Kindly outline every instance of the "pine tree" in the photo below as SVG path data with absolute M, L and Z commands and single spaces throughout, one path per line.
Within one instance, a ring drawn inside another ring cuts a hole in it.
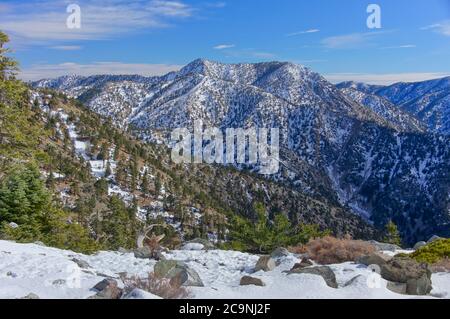
M 384 240 L 385 242 L 393 244 L 398 245 L 400 246 L 402 242 L 398 228 L 396 224 L 391 220 L 386 224 L 385 228 L 386 232 L 386 236 Z

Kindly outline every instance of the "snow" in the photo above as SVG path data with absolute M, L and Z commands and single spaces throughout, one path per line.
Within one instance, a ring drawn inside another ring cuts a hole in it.
M 386 281 L 364 266 L 349 262 L 330 266 L 336 275 L 338 286 L 338 290 L 328 287 L 322 277 L 308 274 L 285 274 L 298 260 L 298 256 L 292 254 L 279 259 L 280 264 L 272 271 L 251 273 L 259 256 L 235 251 L 211 250 L 207 251 L 189 250 L 179 250 L 165 253 L 165 258 L 183 261 L 199 273 L 205 287 L 188 287 L 193 298 L 231 299 L 252 298 L 280 299 L 278 298 L 296 299 L 337 298 L 341 299 L 376 298 L 450 298 L 450 273 L 438 273 L 432 275 L 433 289 L 430 296 L 407 296 L 394 293 L 386 288 Z M 114 278 L 123 286 L 119 278 L 120 274 L 125 272 L 129 275 L 145 276 L 152 271 L 156 261 L 147 259 L 136 259 L 133 253 L 101 252 L 90 256 L 34 244 L 20 244 L 8 241 L 0 241 L 0 298 L 19 298 L 33 293 L 43 298 L 86 298 L 95 294 L 91 288 L 107 276 Z M 239 286 L 240 278 L 245 275 L 250 275 L 261 279 L 267 286 Z M 136 288 L 127 298 L 142 299 L 155 299 L 159 297 Z M 83 270 L 71 259 L 75 258 L 87 262 L 91 267 Z M 352 279 L 352 284 L 345 285 Z

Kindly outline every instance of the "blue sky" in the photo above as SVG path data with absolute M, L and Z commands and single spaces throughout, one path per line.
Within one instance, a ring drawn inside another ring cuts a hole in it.
M 166 1 L 162 0 L 140 0 L 136 1 L 114 0 L 52 1 L 19 1 L 1 0 L 0 5 L 0 29 L 10 34 L 15 56 L 21 61 L 22 77 L 27 80 L 72 73 L 85 75 L 107 73 L 134 73 L 154 75 L 174 70 L 199 57 L 230 63 L 280 60 L 304 64 L 335 82 L 343 80 L 358 80 L 373 83 L 388 83 L 398 81 L 413 81 L 450 75 L 450 0 L 371 0 L 316 0 L 312 1 L 296 0 L 225 0 L 221 1 L 193 0 Z M 81 9 L 81 29 L 67 29 L 67 5 L 77 3 Z M 381 7 L 381 29 L 368 29 L 366 22 L 369 14 L 365 11 L 371 2 Z

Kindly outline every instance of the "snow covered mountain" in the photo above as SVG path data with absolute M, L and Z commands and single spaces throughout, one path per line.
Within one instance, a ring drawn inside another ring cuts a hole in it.
M 450 76 L 445 78 L 413 83 L 398 83 L 387 86 L 376 86 L 352 82 L 345 82 L 338 85 L 339 88 L 350 88 L 355 89 L 360 92 L 376 95 L 389 101 L 400 109 L 413 115 L 425 123 L 429 129 L 438 133 L 450 135 Z
M 316 73 L 300 65 L 282 62 L 247 64 L 224 64 L 198 59 L 178 71 L 159 77 L 119 76 L 64 77 L 52 80 L 44 80 L 33 83 L 37 87 L 49 87 L 61 90 L 79 99 L 100 115 L 109 117 L 119 126 L 134 129 L 147 136 L 176 127 L 190 127 L 195 119 L 202 119 L 205 124 L 220 127 L 247 127 L 251 125 L 280 128 L 282 140 L 282 169 L 273 178 L 309 195 L 325 197 L 331 201 L 349 207 L 381 228 L 390 218 L 398 224 L 407 242 L 412 242 L 435 233 L 448 236 L 450 231 L 450 137 L 425 133 L 422 124 L 406 112 L 396 109 L 399 101 L 404 99 L 403 110 L 416 109 L 414 102 L 425 92 L 429 98 L 442 95 L 438 109 L 435 102 L 428 106 L 435 110 L 445 107 L 445 83 L 418 86 L 418 94 L 407 88 L 409 100 L 400 86 L 397 90 L 363 85 L 341 85 L 341 90 Z

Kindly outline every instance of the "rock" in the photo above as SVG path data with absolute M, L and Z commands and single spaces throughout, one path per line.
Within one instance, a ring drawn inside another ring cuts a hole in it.
M 43 247 L 47 246 L 42 242 L 40 241 L 35 241 L 34 244 L 41 246 L 45 246 Z
M 149 292 L 145 291 L 141 289 L 135 288 L 129 293 L 122 297 L 122 299 L 164 299 L 160 297 Z
M 427 243 L 431 243 L 437 240 L 443 239 L 443 238 L 436 235 L 433 235 L 427 242 Z
M 421 264 L 410 258 L 406 257 L 395 257 L 385 264 L 381 266 L 381 276 L 385 279 L 393 282 L 406 284 L 406 293 L 413 295 L 426 295 L 432 290 L 431 273 L 426 264 Z
M 346 287 L 352 285 L 358 278 L 362 277 L 362 275 L 358 275 L 354 277 L 347 281 L 344 285 L 344 287 Z
M 249 276 L 245 276 L 241 278 L 240 283 L 241 286 L 251 285 L 260 286 L 265 286 L 265 284 L 261 279 Z
M 14 229 L 18 228 L 19 226 L 17 223 L 11 222 L 7 225 L 10 227 Z
M 119 247 L 118 252 L 121 253 L 125 254 L 126 253 L 130 253 L 130 251 L 129 250 L 122 247 Z
M 174 260 L 161 260 L 156 263 L 154 267 L 154 271 L 155 275 L 161 278 L 165 278 L 170 279 L 172 283 L 176 283 L 175 282 L 181 286 L 190 286 L 203 287 L 204 285 L 197 272 L 189 267 L 188 265 L 183 262 Z
M 278 258 L 285 257 L 290 255 L 289 251 L 286 248 L 280 247 L 278 248 L 277 248 L 272 252 L 270 256 L 273 258 Z
M 17 277 L 17 274 L 11 271 L 8 271 L 6 274 L 7 276 L 15 278 Z
M 379 252 L 374 252 L 370 254 L 362 256 L 357 259 L 357 263 L 362 264 L 367 266 L 372 265 L 376 265 L 380 266 L 380 267 L 388 262 L 388 261 L 393 258 L 387 255 L 386 255 Z
M 29 293 L 29 294 L 25 296 L 20 298 L 21 299 L 39 299 L 41 298 L 37 295 L 33 293 Z
M 335 275 L 331 268 L 327 266 L 319 266 L 315 267 L 303 268 L 298 269 L 294 269 L 294 270 L 289 272 L 288 274 L 309 274 L 318 275 L 322 277 L 325 281 L 328 286 L 332 288 L 336 288 L 338 287 Z
M 416 250 L 428 244 L 424 241 L 420 241 L 418 242 L 414 245 L 413 249 Z
M 385 243 L 378 242 L 374 240 L 370 240 L 369 243 L 373 245 L 378 251 L 390 251 L 394 252 L 397 250 L 401 250 L 402 248 L 397 245 L 393 244 Z
M 300 263 L 296 263 L 292 268 L 290 271 L 297 269 L 305 268 L 313 265 L 313 264 L 309 259 L 305 258 L 303 258 Z
M 400 294 L 406 294 L 407 284 L 405 283 L 399 283 L 388 281 L 386 287 L 388 289 L 393 292 Z
M 205 250 L 205 246 L 203 244 L 199 243 L 187 243 L 181 247 L 181 251 L 182 250 L 194 251 Z
M 119 288 L 116 280 L 112 279 L 105 279 L 97 283 L 93 288 L 93 290 L 97 291 L 97 294 L 88 298 L 92 299 L 119 299 L 122 295 L 122 289 Z
M 210 250 L 215 249 L 215 245 L 211 242 L 205 239 L 200 238 L 196 238 L 196 239 L 191 240 L 185 243 L 186 244 L 201 244 L 204 246 L 203 249 L 204 250 Z
M 91 268 L 91 267 L 86 261 L 75 258 L 70 259 L 75 263 L 81 268 L 84 269 Z
M 62 285 L 66 284 L 66 280 L 62 279 L 57 279 L 53 281 L 52 284 L 53 285 Z
M 149 247 L 145 246 L 144 247 L 135 249 L 134 252 L 134 254 L 135 258 L 144 259 L 151 259 L 153 255 L 153 254 Z
M 262 270 L 265 271 L 271 271 L 276 268 L 276 261 L 268 255 L 266 255 L 260 257 L 255 266 L 255 272 Z

